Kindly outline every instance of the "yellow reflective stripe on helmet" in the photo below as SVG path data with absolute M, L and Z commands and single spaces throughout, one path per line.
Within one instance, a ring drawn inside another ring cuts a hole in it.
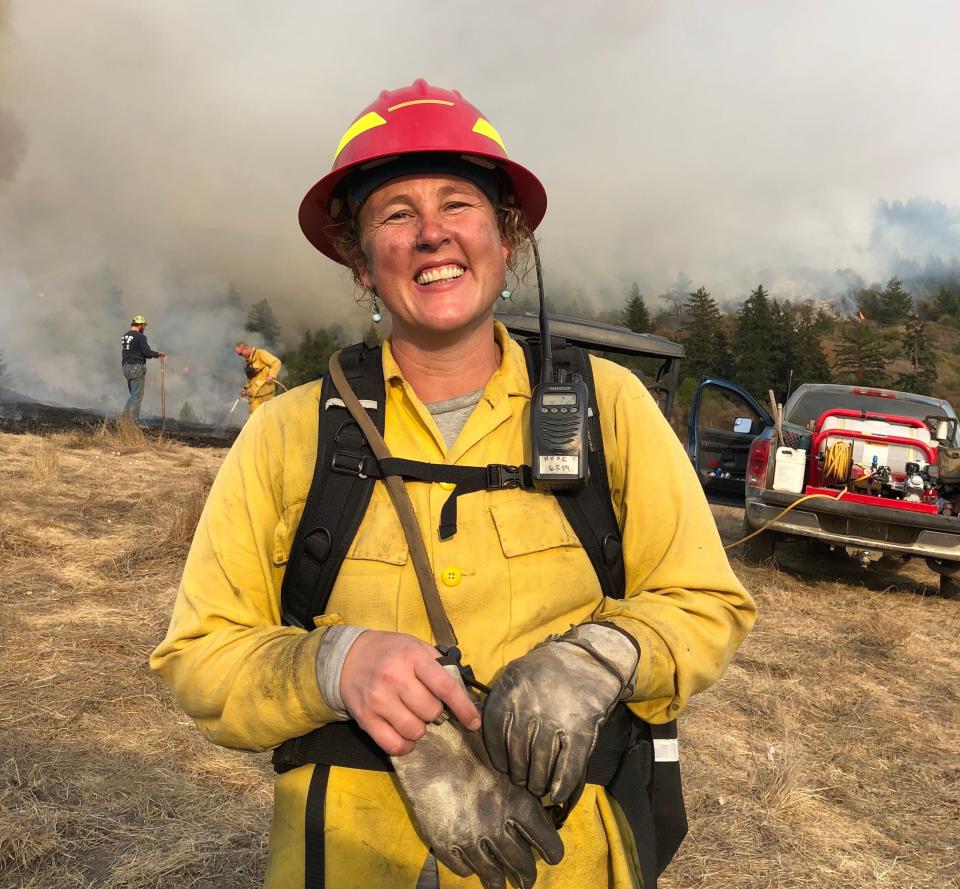
M 370 112 L 357 120 L 350 126 L 344 134 L 336 150 L 334 157 L 334 162 L 345 147 L 355 138 L 365 132 L 378 126 L 385 125 L 387 121 L 375 112 Z
M 425 104 L 435 104 L 453 107 L 455 103 L 450 101 L 438 99 L 421 99 L 417 100 L 413 100 L 397 104 L 388 108 L 388 112 L 392 112 L 399 109 L 411 106 Z
M 481 117 L 476 122 L 473 127 L 473 132 L 483 135 L 494 141 L 506 152 L 505 146 L 497 130 L 485 119 Z

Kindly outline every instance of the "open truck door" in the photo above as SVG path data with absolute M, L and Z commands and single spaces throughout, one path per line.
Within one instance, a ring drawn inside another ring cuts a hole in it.
M 773 426 L 773 420 L 765 409 L 741 387 L 723 379 L 707 377 L 701 380 L 694 395 L 690 415 L 686 448 L 709 502 L 743 506 L 745 501 L 745 481 L 751 443 L 767 428 Z

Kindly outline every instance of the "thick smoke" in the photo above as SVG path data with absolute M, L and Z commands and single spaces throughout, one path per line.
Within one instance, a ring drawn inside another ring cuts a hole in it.
M 245 153 L 233 132 L 213 133 L 211 122 L 178 120 L 184 97 L 168 89 L 170 73 L 158 37 L 118 4 L 99 3 L 102 29 L 92 29 L 97 13 L 79 18 L 52 6 L 0 2 L 0 204 L 0 350 L 7 370 L 2 384 L 30 397 L 113 412 L 122 407 L 127 391 L 120 370 L 120 340 L 134 314 L 146 315 L 151 347 L 168 352 L 164 375 L 167 416 L 177 416 L 185 401 L 202 420 L 223 421 L 243 382 L 242 363 L 232 350 L 238 338 L 262 344 L 244 329 L 249 305 L 267 297 L 282 324 L 282 340 L 273 351 L 298 344 L 303 327 L 340 323 L 357 332 L 364 323 L 340 274 L 326 266 L 296 233 L 296 192 L 287 188 L 284 227 L 257 206 L 262 197 L 248 170 L 233 170 L 228 182 L 217 168 Z M 160 414 L 160 362 L 149 361 L 144 415 Z M 301 175 L 297 190 L 308 186 L 313 171 Z M 229 419 L 238 423 L 246 413 L 241 406 Z M 175 87 L 190 95 L 190 84 L 182 80 Z M 31 135 L 32 152 L 25 152 L 27 131 Z M 212 128 L 198 135 L 196 125 Z
M 22 127 L 15 115 L 7 109 L 0 107 L 0 187 L 5 182 L 13 180 L 26 152 L 26 138 Z
M 890 257 L 893 271 L 902 278 L 923 279 L 933 283 L 953 284 L 960 276 L 960 207 L 950 206 L 938 201 L 917 198 L 907 201 L 880 201 L 877 207 L 871 247 Z
M 279 317 L 285 346 L 296 346 L 304 329 L 339 324 L 358 335 L 368 319 L 354 304 L 349 276 L 309 248 L 296 223 L 299 198 L 328 167 L 339 136 L 360 109 L 382 90 L 420 77 L 460 90 L 495 123 L 513 157 L 535 170 L 547 187 L 551 207 L 540 231 L 549 292 L 572 309 L 615 311 L 635 280 L 653 309 L 681 270 L 730 307 L 761 282 L 777 297 L 837 301 L 894 273 L 927 281 L 954 274 L 960 186 L 952 153 L 956 124 L 948 114 L 960 68 L 953 44 L 960 12 L 951 0 L 930 0 L 921 17 L 907 5 L 834 4 L 814 15 L 787 0 L 759 4 L 734 0 L 712 17 L 696 2 L 558 6 L 556 14 L 499 0 L 438 16 L 434 0 L 370 0 L 360 16 L 350 5 L 249 1 L 171 2 L 0 0 L 0 346 L 16 388 L 37 396 L 118 409 L 125 396 L 117 344 L 133 312 L 148 316 L 150 343 L 169 352 L 168 412 L 187 402 L 211 418 L 231 404 L 242 378 L 230 345 L 244 335 L 245 308 L 266 297 Z M 232 283 L 241 294 L 242 309 L 225 300 Z M 150 388 L 144 410 L 158 410 L 157 390 Z M 937 70 L 915 63 L 918 58 L 937 58 Z
M 0 187 L 14 178 L 26 152 L 26 138 L 23 128 L 15 114 L 0 102 Z M 2 58 L 9 45 L 8 30 L 9 32 L 10 6 L 8 0 L 0 0 L 0 84 L 2 84 L 4 74 Z M 0 97 L 2 97 L 2 88 L 0 88 Z

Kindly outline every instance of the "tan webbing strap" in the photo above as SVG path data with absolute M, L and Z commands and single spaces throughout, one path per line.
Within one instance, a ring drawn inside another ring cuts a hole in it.
M 436 582 L 413 506 L 402 479 L 397 475 L 385 476 L 383 479 L 396 511 L 410 551 L 431 629 L 436 643 L 447 648 L 458 645 L 457 638 L 443 606 Z M 341 369 L 338 350 L 329 360 L 329 372 L 345 406 L 363 433 L 377 460 L 387 459 L 392 456 L 378 430 L 361 404 Z

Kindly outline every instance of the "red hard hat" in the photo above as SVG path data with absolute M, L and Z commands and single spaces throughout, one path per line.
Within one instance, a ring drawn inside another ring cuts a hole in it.
M 385 91 L 358 116 L 343 135 L 335 153 L 332 170 L 311 188 L 300 205 L 299 220 L 304 234 L 317 249 L 338 263 L 346 264 L 325 232 L 339 211 L 331 205 L 338 187 L 350 172 L 376 159 L 425 152 L 443 152 L 480 157 L 494 162 L 510 181 L 514 199 L 530 229 L 535 229 L 545 215 L 547 200 L 543 186 L 531 172 L 508 158 L 502 139 L 492 124 L 457 92 L 431 86 L 422 78 L 410 85 L 393 91 Z

